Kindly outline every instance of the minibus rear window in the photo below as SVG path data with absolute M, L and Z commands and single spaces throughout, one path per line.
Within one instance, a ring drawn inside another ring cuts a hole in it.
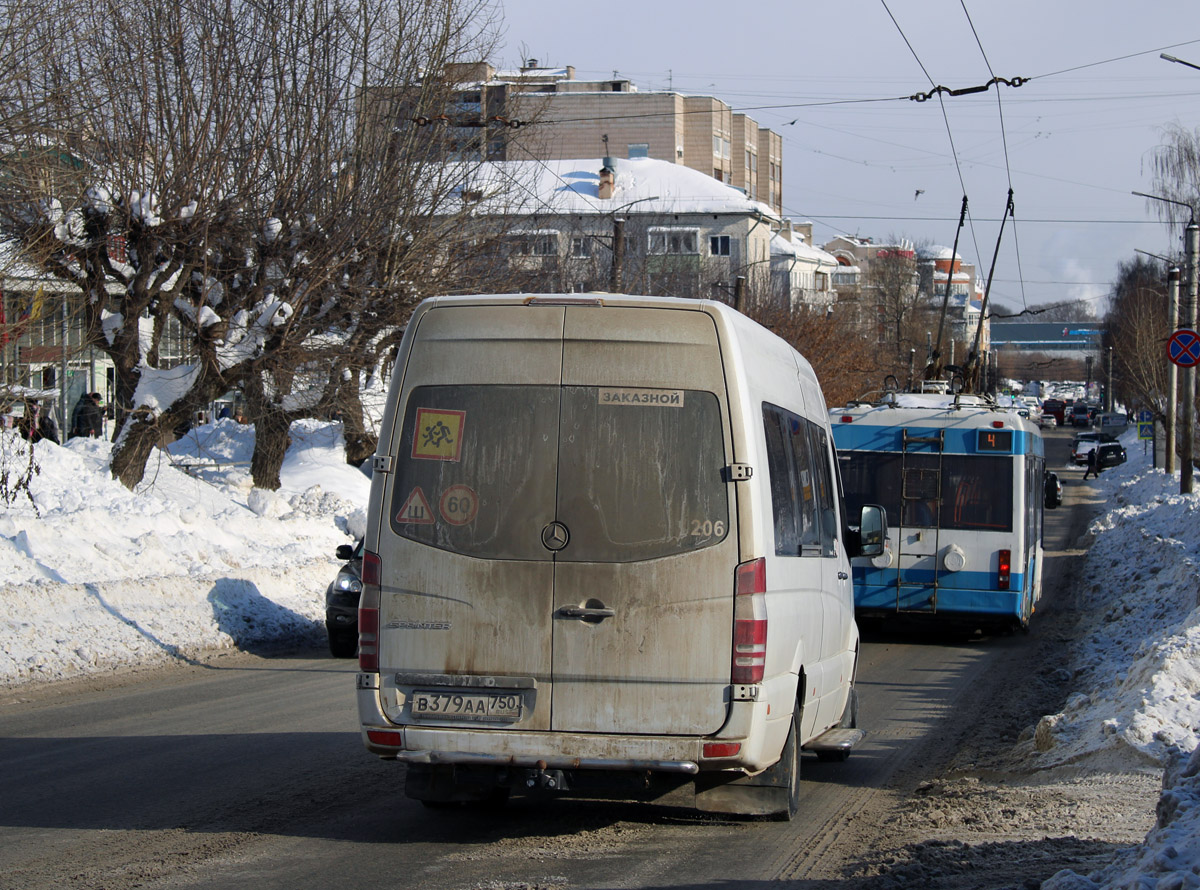
M 712 392 L 543 386 L 472 385 L 419 387 L 408 398 L 395 470 L 389 523 L 396 534 L 439 548 L 479 558 L 584 562 L 627 562 L 676 554 L 718 543 L 730 532 L 720 404 Z M 566 530 L 566 544 L 545 544 L 542 535 L 555 520 Z
M 563 549 L 559 558 L 568 561 L 624 562 L 667 556 L 716 544 L 725 538 L 729 530 L 727 487 L 722 475 L 725 461 L 719 400 L 711 393 L 696 391 L 640 390 L 569 386 L 563 388 L 563 414 L 559 474 L 559 519 L 571 529 L 573 545 Z

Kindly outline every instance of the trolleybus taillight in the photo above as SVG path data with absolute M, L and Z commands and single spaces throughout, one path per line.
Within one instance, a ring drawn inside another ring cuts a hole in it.
M 1008 590 L 1010 586 L 1011 558 L 1011 550 L 1001 550 L 999 553 L 999 561 L 997 581 L 999 590 Z

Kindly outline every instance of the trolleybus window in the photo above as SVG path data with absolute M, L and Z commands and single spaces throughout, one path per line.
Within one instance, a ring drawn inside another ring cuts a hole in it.
M 890 525 L 918 526 L 918 501 L 929 502 L 930 497 L 921 497 L 937 490 L 931 472 L 940 473 L 940 507 L 937 518 L 940 528 L 985 531 L 1013 531 L 1012 458 L 1008 456 L 907 454 L 903 456 L 903 467 L 909 475 L 902 480 L 902 455 L 898 453 L 860 452 L 843 452 L 843 476 L 848 509 L 853 516 L 866 503 L 884 504 Z M 905 507 L 902 523 L 901 505 Z

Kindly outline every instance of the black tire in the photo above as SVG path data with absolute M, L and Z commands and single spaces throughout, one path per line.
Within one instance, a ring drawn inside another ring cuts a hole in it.
M 328 633 L 328 644 L 331 655 L 336 658 L 352 658 L 356 655 L 357 647 L 357 635 L 342 631 Z
M 800 789 L 801 753 L 799 741 L 800 711 L 798 705 L 793 712 L 789 733 L 782 752 L 779 764 L 787 780 L 788 801 L 786 810 L 773 814 L 771 818 L 775 821 L 790 821 L 798 814 L 800 807 Z

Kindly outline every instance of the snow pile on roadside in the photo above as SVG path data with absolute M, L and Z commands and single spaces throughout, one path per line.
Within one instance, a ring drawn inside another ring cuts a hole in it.
M 1098 485 L 1112 509 L 1092 522 L 1084 545 L 1089 550 L 1076 588 L 1083 616 L 1072 652 L 1074 692 L 1062 713 L 1041 718 L 1036 734 L 1037 768 L 1061 765 L 1124 747 L 1155 764 L 1165 765 L 1168 751 L 1175 746 L 1188 753 L 1197 745 L 1200 710 L 1200 496 L 1178 494 L 1178 481 L 1132 462 L 1102 474 Z
M 1200 549 L 1200 494 L 1180 495 L 1178 479 L 1153 470 L 1131 438 L 1124 443 L 1131 457 L 1127 465 L 1103 472 L 1096 486 L 1106 499 L 1109 511 L 1094 520 L 1082 545 L 1087 551 L 1077 589 L 1083 618 L 1073 646 L 1073 692 L 1061 713 L 1042 717 L 1030 742 L 1029 766 L 1047 768 L 1069 764 L 1119 762 L 1131 766 L 1164 766 L 1163 793 L 1158 804 L 1156 825 L 1141 846 L 1123 851 L 1111 865 L 1086 877 L 1066 869 L 1042 884 L 1044 890 L 1091 890 L 1125 888 L 1175 890 L 1200 887 Z
M 169 658 L 188 658 L 206 649 L 317 641 L 323 633 L 323 591 L 336 570 L 335 547 L 363 534 L 369 479 L 344 463 L 340 425 L 310 421 L 294 424 L 278 493 L 252 489 L 248 469 L 254 429 L 224 419 L 202 427 L 151 458 L 143 483 L 132 493 L 110 477 L 107 467 L 111 446 L 101 439 L 74 439 L 62 447 L 43 442 L 34 446 L 38 472 L 29 485 L 32 500 L 22 495 L 0 513 L 0 684 L 53 680 Z M 2 453 L 27 462 L 27 445 L 11 431 L 0 431 L 7 438 Z

